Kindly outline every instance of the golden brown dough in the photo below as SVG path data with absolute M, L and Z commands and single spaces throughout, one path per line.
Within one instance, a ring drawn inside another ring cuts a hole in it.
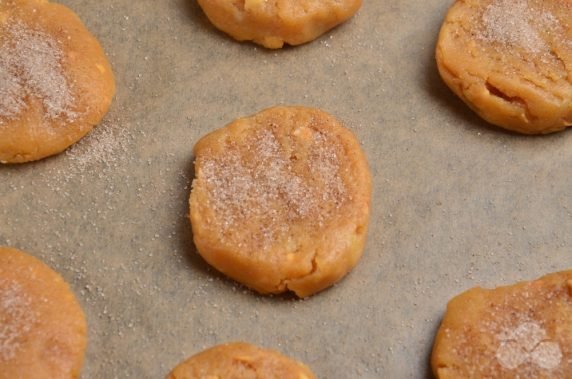
M 361 6 L 362 0 L 300 0 L 296 1 L 286 0 L 198 0 L 200 5 L 211 22 L 218 28 L 240 41 L 253 41 L 268 48 L 274 49 L 283 47 L 284 43 L 292 45 L 299 45 L 313 40 L 322 34 L 352 17 Z
M 109 64 L 100 45 L 71 10 L 62 5 L 50 3 L 45 0 L 0 0 L 0 163 L 18 163 L 36 160 L 61 152 L 86 134 L 101 120 L 108 110 L 115 92 L 114 78 Z
M 18 250 L 0 246 L 0 379 L 65 379 L 78 378 L 83 362 L 86 343 L 86 321 L 82 310 L 75 297 L 60 275 L 38 260 Z
M 316 379 L 308 367 L 301 363 L 293 360 L 273 350 L 263 349 L 245 343 L 237 342 L 216 346 L 193 356 L 179 365 L 165 379 L 295 379 Z
M 520 283 L 491 290 L 474 288 L 456 297 L 449 302 L 446 314 L 438 331 L 433 351 L 432 360 L 433 371 L 438 379 L 473 379 L 488 378 L 503 379 L 526 378 L 549 379 L 572 379 L 572 295 L 572 270 L 548 275 L 534 281 Z
M 195 178 L 190 199 L 190 215 L 196 248 L 207 262 L 230 277 L 262 293 L 278 293 L 290 290 L 303 298 L 335 283 L 354 267 L 363 251 L 370 212 L 371 180 L 365 157 L 354 135 L 331 116 L 316 109 L 300 107 L 274 107 L 247 118 L 242 118 L 202 138 L 195 146 Z
M 565 0 L 457 0 L 448 12 L 440 33 L 436 51 L 436 58 L 440 74 L 448 86 L 468 105 L 487 121 L 507 129 L 528 134 L 548 133 L 558 131 L 572 125 L 572 1 Z

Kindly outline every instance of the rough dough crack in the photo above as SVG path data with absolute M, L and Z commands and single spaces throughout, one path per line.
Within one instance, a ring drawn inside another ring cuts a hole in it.
M 441 29 L 436 49 L 436 59 L 440 74 L 447 85 L 471 108 L 487 121 L 507 129 L 527 134 L 540 134 L 558 131 L 572 125 L 572 5 L 569 1 L 546 0 L 457 0 L 449 10 Z
M 59 153 L 77 141 L 98 124 L 107 112 L 115 92 L 114 78 L 110 66 L 100 45 L 74 13 L 64 6 L 43 0 L 10 0 L 0 2 L 0 163 L 18 163 L 32 161 Z
M 278 293 L 290 290 L 302 297 L 315 293 L 337 282 L 353 268 L 362 254 L 369 219 L 371 190 L 371 179 L 365 156 L 353 134 L 331 116 L 316 109 L 300 107 L 275 107 L 236 121 L 202 138 L 195 146 L 195 177 L 190 198 L 190 215 L 195 245 L 206 261 L 223 273 L 261 293 Z
M 311 269 L 307 272 L 302 274 L 298 277 L 286 278 L 282 278 L 278 284 L 274 287 L 276 292 L 293 291 L 296 286 L 291 284 L 297 282 L 295 281 L 303 280 L 309 276 L 313 275 L 318 269 L 316 258 L 315 254 L 311 261 L 312 265 L 311 264 Z

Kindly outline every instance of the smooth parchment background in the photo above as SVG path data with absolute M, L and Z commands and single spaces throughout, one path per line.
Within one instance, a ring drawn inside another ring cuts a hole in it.
M 11 245 L 39 257 L 63 275 L 78 296 L 89 320 L 90 339 L 82 378 L 163 378 L 180 360 L 217 343 L 241 340 L 277 349 L 308 364 L 321 379 L 382 378 L 431 378 L 428 361 L 435 333 L 449 298 L 473 286 L 493 287 L 571 267 L 572 219 L 572 132 L 529 138 L 504 132 L 483 122 L 446 88 L 438 76 L 433 57 L 434 43 L 450 0 L 367 0 L 355 18 L 307 45 L 275 51 L 232 40 L 212 27 L 194 0 L 62 0 L 77 13 L 106 49 L 115 72 L 118 89 L 115 102 L 103 125 L 68 152 L 36 163 L 0 167 L 0 245 Z M 237 118 L 276 104 L 299 104 L 322 108 L 345 122 L 362 141 L 374 178 L 373 210 L 367 246 L 361 262 L 348 277 L 331 289 L 303 301 L 288 296 L 262 297 L 230 281 L 207 267 L 194 250 L 187 212 L 193 158 L 191 149 L 200 136 Z

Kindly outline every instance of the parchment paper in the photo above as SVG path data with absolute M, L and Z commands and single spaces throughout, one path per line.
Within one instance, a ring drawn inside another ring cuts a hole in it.
M 90 339 L 82 378 L 163 378 L 180 360 L 217 343 L 239 340 L 277 349 L 308 364 L 321 379 L 380 378 L 430 378 L 428 360 L 435 332 L 450 297 L 475 285 L 493 287 L 571 267 L 572 210 L 572 133 L 566 132 L 543 137 L 526 137 L 502 132 L 479 119 L 445 87 L 438 76 L 433 57 L 434 43 L 450 0 L 367 0 L 355 18 L 308 45 L 275 51 L 235 41 L 212 28 L 194 0 L 63 0 L 100 40 L 111 60 L 119 87 L 115 102 L 103 125 L 65 154 L 34 163 L 0 168 L 0 245 L 15 246 L 44 260 L 66 278 L 81 301 L 89 322 Z M 200 136 L 229 122 L 276 104 L 296 104 L 319 107 L 347 123 L 362 142 L 374 177 L 373 209 L 367 246 L 362 260 L 349 276 L 333 288 L 301 302 L 288 296 L 262 297 L 222 277 L 203 262 L 194 250 L 186 206 L 192 177 L 192 147 Z

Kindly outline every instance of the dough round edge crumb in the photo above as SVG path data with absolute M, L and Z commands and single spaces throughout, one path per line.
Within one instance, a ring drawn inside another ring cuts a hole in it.
M 473 321 L 467 321 L 467 317 L 478 318 L 493 312 L 496 321 L 501 325 L 506 317 L 510 318 L 515 315 L 502 314 L 498 315 L 494 313 L 495 307 L 507 307 L 511 310 L 511 304 L 516 296 L 523 294 L 526 300 L 529 291 L 548 289 L 566 298 L 569 304 L 572 297 L 572 270 L 547 274 L 532 281 L 523 281 L 512 284 L 489 289 L 478 287 L 472 288 L 453 297 L 447 305 L 447 309 L 436 334 L 431 356 L 431 365 L 433 373 L 437 379 L 476 379 L 490 377 L 491 372 L 499 378 L 511 378 L 518 373 L 510 369 L 500 373 L 494 367 L 491 362 L 482 365 L 479 369 L 485 372 L 485 376 L 478 376 L 483 372 L 469 371 L 476 369 L 459 363 L 457 339 L 469 328 L 474 329 Z M 572 318 L 568 314 L 566 320 L 560 320 L 561 315 L 551 314 L 547 320 L 536 320 L 536 322 L 565 322 L 560 333 L 566 333 L 568 344 L 562 348 L 563 353 L 569 352 L 572 345 Z M 482 350 L 491 347 L 483 345 L 491 336 L 487 336 L 488 330 L 479 332 L 484 337 L 469 337 L 479 339 L 471 343 L 472 348 L 477 356 L 483 354 Z M 564 378 L 561 372 L 556 376 L 548 371 L 543 371 L 547 376 L 539 376 L 544 379 L 553 378 Z M 536 301 L 543 306 L 547 302 L 551 303 L 557 299 L 542 298 L 529 300 Z M 517 300 L 518 306 L 510 312 L 518 314 L 523 311 L 519 307 L 528 308 Z M 536 312 L 542 315 L 542 311 L 534 308 L 529 310 L 532 317 L 539 317 Z M 505 303 L 499 303 L 499 299 L 504 299 Z
M 311 41 L 349 19 L 358 11 L 362 4 L 362 0 L 343 0 L 334 4 L 324 4 L 322 9 L 305 9 L 301 15 L 279 15 L 280 8 L 276 5 L 276 11 L 270 14 L 257 8 L 266 0 L 243 0 L 240 6 L 228 0 L 197 0 L 209 20 L 215 27 L 239 41 L 251 41 L 270 49 L 281 49 L 285 43 L 294 46 L 303 44 Z M 302 6 L 297 3 L 293 6 Z
M 212 347 L 194 355 L 179 364 L 167 375 L 166 379 L 195 379 L 199 377 L 211 377 L 215 378 L 240 377 L 247 372 L 251 374 L 255 373 L 256 377 L 272 379 L 315 379 L 314 373 L 304 364 L 274 350 L 261 348 L 244 342 L 232 342 Z
M 467 33 L 459 24 L 461 19 L 466 19 L 467 15 L 474 16 L 472 8 L 476 4 L 489 2 L 481 0 L 462 1 L 457 0 L 448 11 L 440 31 L 435 52 L 438 70 L 444 82 L 461 100 L 487 122 L 505 129 L 525 134 L 545 134 L 560 131 L 572 125 L 572 72 L 568 69 L 568 80 L 567 99 L 558 99 L 562 94 L 562 86 L 554 84 L 554 90 L 561 93 L 548 96 L 549 89 L 540 90 L 521 81 L 512 79 L 492 70 L 493 60 L 486 61 L 489 57 L 481 58 L 481 65 L 476 64 L 481 54 L 490 54 L 491 47 L 487 46 L 488 52 L 483 53 L 479 47 L 484 41 L 477 41 L 475 37 L 469 42 L 461 46 L 456 39 L 467 40 Z M 503 55 L 502 49 L 499 48 L 494 54 Z M 562 49 L 567 48 L 562 41 Z
M 346 156 L 349 166 L 355 175 L 356 181 L 362 184 L 361 189 L 353 194 L 354 209 L 345 220 L 341 221 L 321 237 L 319 241 L 312 241 L 313 245 L 311 253 L 300 254 L 302 260 L 295 260 L 289 264 L 279 268 L 272 262 L 252 261 L 237 253 L 236 247 L 218 243 L 201 220 L 204 215 L 204 209 L 195 192 L 195 181 L 190 199 L 190 215 L 195 245 L 199 252 L 208 263 L 224 274 L 262 294 L 277 293 L 292 291 L 300 297 L 305 297 L 329 287 L 345 276 L 357 263 L 363 252 L 368 227 L 371 197 L 371 178 L 365 156 L 353 134 L 330 115 L 318 109 L 292 106 L 293 107 L 275 107 L 264 110 L 252 116 L 237 119 L 226 126 L 203 137 L 195 146 L 195 157 L 200 156 L 204 149 L 208 149 L 229 134 L 240 133 L 253 119 L 285 115 L 300 112 L 324 118 L 336 125 L 335 130 L 346 144 L 345 149 L 351 151 L 352 155 Z
M 17 309 L 19 316 L 25 309 L 28 320 L 16 319 L 13 331 L 26 326 L 23 333 L 14 337 L 4 348 L 11 344 L 18 343 L 4 360 L 0 354 L 0 378 L 10 378 L 31 377 L 39 379 L 48 378 L 79 379 L 84 360 L 87 343 L 87 322 L 80 304 L 66 281 L 55 271 L 40 260 L 20 250 L 0 245 L 0 273 L 6 270 L 0 279 L 0 285 L 16 286 L 7 290 L 13 292 L 15 287 L 20 297 L 4 292 L 3 296 L 9 296 L 10 304 L 17 307 L 19 299 L 21 309 Z M 10 312 L 10 308 L 0 310 Z M 31 325 L 23 325 L 24 321 Z
M 8 164 L 30 162 L 58 154 L 79 140 L 99 124 L 109 109 L 116 91 L 115 82 L 111 66 L 99 42 L 86 27 L 75 12 L 63 5 L 42 0 L 13 0 L 0 7 L 0 19 L 16 19 L 27 27 L 46 34 L 59 43 L 64 57 L 62 64 L 68 82 L 73 83 L 75 111 L 80 115 L 73 120 L 53 119 L 46 119 L 41 104 L 36 100 L 26 102 L 26 109 L 15 118 L 7 121 L 0 128 L 0 163 Z

